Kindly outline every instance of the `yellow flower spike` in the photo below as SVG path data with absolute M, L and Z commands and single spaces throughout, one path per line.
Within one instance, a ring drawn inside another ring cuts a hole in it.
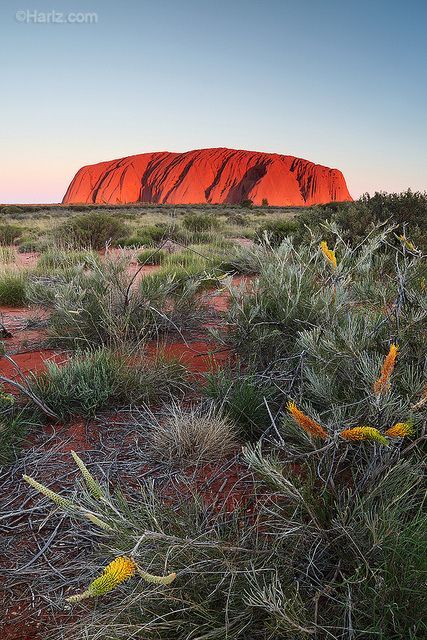
M 414 431 L 413 427 L 411 423 L 397 423 L 385 431 L 385 435 L 391 438 L 401 438 L 412 435 Z
M 100 576 L 92 581 L 88 587 L 84 592 L 66 598 L 67 602 L 75 603 L 90 598 L 104 595 L 114 590 L 119 586 L 137 573 L 148 583 L 160 585 L 170 585 L 176 578 L 176 573 L 171 573 L 165 576 L 157 576 L 149 573 L 141 569 L 131 557 L 127 556 L 119 556 L 107 565 Z
M 100 499 L 104 497 L 104 492 L 99 484 L 91 474 L 84 463 L 78 455 L 72 450 L 71 454 L 75 462 L 82 474 L 84 480 L 89 490 L 93 497 Z
M 372 427 L 366 426 L 354 427 L 356 428 L 347 429 L 341 432 L 340 436 L 346 440 L 353 442 L 362 441 L 375 441 L 388 447 L 388 442 L 378 429 Z
M 22 475 L 23 479 L 34 488 L 42 494 L 46 496 L 65 511 L 77 512 L 80 510 L 78 506 L 73 503 L 69 500 L 65 498 L 41 484 L 31 477 L 26 475 Z
M 84 517 L 95 525 L 105 530 L 109 531 L 113 531 L 114 529 L 107 523 L 102 520 L 97 516 L 90 512 L 87 511 L 83 512 Z
M 320 248 L 325 257 L 334 269 L 337 267 L 337 262 L 335 252 L 336 251 L 330 250 L 326 241 L 322 241 L 320 244 Z
M 86 590 L 80 594 L 73 595 L 65 599 L 69 602 L 78 602 L 88 598 L 105 595 L 115 589 L 135 574 L 136 570 L 136 565 L 133 559 L 127 556 L 119 556 L 107 565 L 100 576 L 92 581 Z
M 310 435 L 322 439 L 327 439 L 327 433 L 323 427 L 311 418 L 298 409 L 296 405 L 293 401 L 289 401 L 287 407 L 288 410 L 297 424 L 305 431 Z
M 374 393 L 378 396 L 390 387 L 390 379 L 395 367 L 396 360 L 399 348 L 398 345 L 392 343 L 390 346 L 389 351 L 382 364 L 381 371 L 379 378 L 375 381 L 373 389 L 374 389 Z
M 140 576 L 148 583 L 163 585 L 168 585 L 172 583 L 177 577 L 176 573 L 171 573 L 165 576 L 157 576 L 149 573 L 137 566 L 137 571 Z

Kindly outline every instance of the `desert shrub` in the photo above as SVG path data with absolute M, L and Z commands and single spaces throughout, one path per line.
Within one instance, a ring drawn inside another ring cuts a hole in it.
M 136 344 L 156 336 L 173 331 L 182 326 L 192 326 L 200 313 L 198 304 L 195 298 L 197 288 L 191 284 L 179 286 L 170 274 L 153 274 L 145 277 L 138 283 L 128 271 L 128 259 L 108 257 L 99 264 L 95 263 L 92 269 L 86 271 L 80 264 L 68 271 L 63 271 L 50 278 L 31 283 L 28 289 L 28 295 L 31 302 L 51 307 L 52 313 L 49 319 L 49 332 L 52 343 L 66 346 L 109 345 Z
M 271 220 L 259 226 L 256 232 L 255 241 L 261 243 L 268 242 L 273 247 L 278 247 L 283 242 L 285 238 L 291 235 L 295 230 L 297 226 L 295 220 L 281 219 Z
M 262 201 L 262 205 L 260 206 L 267 207 L 269 206 L 269 203 L 267 198 L 263 198 Z
M 214 401 L 216 407 L 233 421 L 243 438 L 248 441 L 254 441 L 261 437 L 271 425 L 271 412 L 275 410 L 277 398 L 281 395 L 277 387 L 268 380 L 259 375 L 229 370 L 220 370 L 206 375 L 206 383 L 203 387 L 203 394 Z
M 243 199 L 240 204 L 242 208 L 252 208 L 253 204 L 253 201 L 250 199 Z
M 228 332 L 224 338 L 239 353 L 241 358 L 261 372 L 268 367 L 280 366 L 281 374 L 291 382 L 293 389 L 303 389 L 315 409 L 325 412 L 325 407 L 341 402 L 351 402 L 353 419 L 365 425 L 378 419 L 373 406 L 370 413 L 363 413 L 363 399 L 372 392 L 372 385 L 381 362 L 381 355 L 386 353 L 391 342 L 400 344 L 401 361 L 396 372 L 396 402 L 401 403 L 408 393 L 414 397 L 422 387 L 420 370 L 423 362 L 423 345 L 426 320 L 424 281 L 425 266 L 420 256 L 407 256 L 401 248 L 392 249 L 387 240 L 391 233 L 385 232 L 354 250 L 341 241 L 336 246 L 337 268 L 333 267 L 326 256 L 315 246 L 295 248 L 291 242 L 283 243 L 261 267 L 259 278 L 253 281 L 249 290 L 232 290 L 231 304 L 227 319 Z M 356 419 L 354 403 L 360 401 L 360 415 Z M 382 421 L 391 418 L 384 409 Z M 281 378 L 280 387 L 285 392 L 286 386 Z
M 227 272 L 249 275 L 259 274 L 262 266 L 265 268 L 266 263 L 272 258 L 269 248 L 264 244 L 258 244 L 250 247 L 235 246 L 228 253 L 227 257 L 221 261 L 221 269 Z
M 66 270 L 78 266 L 89 268 L 93 267 L 100 262 L 99 256 L 92 251 L 88 250 L 84 251 L 70 250 L 64 250 L 57 248 L 50 248 L 39 257 L 37 265 L 37 273 L 47 273 L 60 270 Z
M 227 222 L 230 224 L 233 224 L 237 226 L 244 227 L 248 225 L 249 224 L 246 216 L 242 215 L 238 213 L 232 213 L 234 214 L 230 214 L 227 218 Z
M 151 424 L 147 439 L 148 447 L 154 459 L 175 466 L 182 466 L 214 462 L 222 459 L 236 451 L 238 443 L 235 429 L 231 422 L 210 408 L 195 405 L 183 408 L 175 404 L 170 407 L 167 414 Z
M 118 216 L 102 212 L 94 211 L 86 214 L 73 217 L 58 226 L 54 231 L 54 237 L 59 244 L 65 242 L 67 247 L 78 249 L 84 249 L 89 247 L 94 250 L 98 250 L 105 247 L 106 243 L 113 242 L 124 235 L 126 230 L 126 226 Z
M 12 216 L 21 214 L 24 210 L 20 207 L 15 205 L 7 205 L 1 208 L 1 213 L 5 215 L 9 215 Z
M 124 238 L 119 238 L 115 243 L 116 246 L 123 248 L 137 248 L 142 247 L 147 244 L 151 244 L 151 242 L 145 242 L 145 239 L 134 235 L 129 236 Z
M 37 237 L 33 236 L 22 236 L 19 240 L 18 248 L 19 253 L 24 253 L 39 252 L 44 249 L 44 244 L 43 240 Z
M 218 218 L 211 214 L 199 213 L 195 212 L 186 215 L 182 220 L 182 224 L 187 231 L 194 232 L 218 231 L 221 227 L 221 222 Z
M 139 229 L 137 235 L 142 245 L 146 245 L 150 246 L 155 245 L 169 238 L 171 234 L 171 226 L 159 223 L 158 225 L 145 226 Z
M 4 268 L 0 270 L 0 304 L 2 305 L 18 307 L 26 305 L 27 300 L 27 293 L 28 275 L 26 271 L 15 268 Z
M 182 390 L 184 369 L 180 364 L 159 358 L 148 361 L 133 358 L 128 355 L 122 355 L 105 348 L 99 348 L 94 350 L 78 351 L 63 366 L 47 360 L 45 372 L 33 376 L 30 380 L 31 389 L 45 404 L 62 418 L 68 418 L 74 415 L 93 416 L 100 410 L 113 406 L 118 406 L 145 402 L 167 397 Z
M 308 208 L 300 213 L 297 219 L 298 227 L 294 236 L 298 243 L 309 241 L 314 233 L 316 238 L 325 235 L 323 224 L 327 221 L 334 222 L 341 228 L 344 238 L 354 246 L 364 239 L 367 233 L 373 230 L 378 223 L 391 224 L 396 225 L 395 232 L 397 236 L 405 234 L 420 248 L 425 250 L 427 246 L 426 240 L 427 234 L 427 193 L 407 191 L 397 194 L 375 193 L 372 197 L 366 194 L 356 201 L 348 203 L 330 203 L 326 205 Z
M 5 245 L 11 245 L 21 237 L 23 233 L 23 229 L 20 226 L 12 224 L 0 224 L 0 244 Z
M 3 391 L 0 391 L 0 468 L 12 462 L 15 458 L 21 444 L 24 440 L 30 428 L 35 425 L 35 421 L 26 413 L 20 410 L 14 412 L 14 401 L 13 397 Z
M 168 255 L 167 251 L 160 249 L 147 249 L 138 254 L 137 259 L 138 263 L 148 265 L 158 265 L 163 263 Z

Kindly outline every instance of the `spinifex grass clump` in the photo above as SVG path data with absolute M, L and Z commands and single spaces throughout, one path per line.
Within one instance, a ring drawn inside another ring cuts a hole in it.
M 250 372 L 228 369 L 220 369 L 206 375 L 206 382 L 203 386 L 202 393 L 208 398 L 212 399 L 218 410 L 222 412 L 235 424 L 238 431 L 244 441 L 256 441 L 268 429 L 272 427 L 271 414 L 277 410 L 279 397 L 281 396 L 280 389 L 264 377 Z
M 65 418 L 75 415 L 92 416 L 98 411 L 113 406 L 119 407 L 125 405 L 136 404 L 168 397 L 172 394 L 181 393 L 185 385 L 184 377 L 185 369 L 179 363 L 158 358 L 144 359 L 134 354 L 120 354 L 105 348 L 99 348 L 94 350 L 78 351 L 65 363 L 61 365 L 51 362 L 46 363 L 47 371 L 30 378 L 31 391 L 59 416 Z
M 168 254 L 165 250 L 152 248 L 150 249 L 146 249 L 138 254 L 137 259 L 139 264 L 144 265 L 158 265 L 162 264 L 165 260 Z
M 29 430 L 37 423 L 32 415 L 18 407 L 13 396 L 3 391 L 0 394 L 0 468 L 12 462 L 16 455 Z
M 16 307 L 24 306 L 27 302 L 28 272 L 17 267 L 10 267 L 4 266 L 0 268 L 0 305 Z
M 155 460 L 167 463 L 173 466 L 182 466 L 206 463 L 222 460 L 229 455 L 238 450 L 238 438 L 234 425 L 211 408 L 194 405 L 184 409 L 176 404 L 172 404 L 167 414 L 152 422 L 147 437 L 148 446 L 151 455 Z
M 81 266 L 90 269 L 99 264 L 100 260 L 99 256 L 94 252 L 90 250 L 85 251 L 69 250 L 58 248 L 50 248 L 39 256 L 36 270 L 38 274 L 49 275 L 50 273 L 65 270 L 69 270 L 73 267 Z

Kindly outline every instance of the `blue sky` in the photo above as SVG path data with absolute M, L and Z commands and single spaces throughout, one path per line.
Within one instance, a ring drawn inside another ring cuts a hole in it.
M 353 196 L 377 190 L 427 189 L 427 39 L 425 35 L 427 3 L 419 0 L 402 1 L 268 0 L 183 0 L 61 1 L 22 0 L 2 2 L 0 9 L 1 85 L 1 121 L 0 202 L 59 202 L 76 170 L 82 165 L 132 154 L 160 150 L 182 151 L 195 148 L 222 146 L 295 155 L 342 170 Z M 84 24 L 19 22 L 15 16 L 17 11 L 97 13 L 97 22 Z

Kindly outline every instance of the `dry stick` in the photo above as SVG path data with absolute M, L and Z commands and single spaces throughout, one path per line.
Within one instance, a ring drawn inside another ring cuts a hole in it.
M 131 279 L 126 289 L 125 296 L 124 307 L 127 308 L 129 304 L 129 296 L 131 288 L 137 277 L 147 263 L 148 260 L 158 253 L 167 242 L 169 238 L 165 238 L 157 249 L 153 251 L 153 253 L 143 262 L 139 268 L 135 273 Z
M 29 387 L 28 382 L 21 368 L 16 361 L 14 361 L 11 357 L 4 353 L 2 356 L 3 357 L 9 362 L 10 362 L 17 372 L 22 379 L 28 389 Z
M 220 549 L 224 551 L 237 552 L 245 552 L 253 554 L 271 554 L 271 550 L 257 550 L 252 548 L 248 548 L 221 544 L 214 541 L 206 542 L 196 540 L 198 539 L 182 538 L 168 535 L 163 533 L 146 530 L 142 536 L 138 540 L 131 553 L 135 554 L 140 544 L 146 540 L 156 540 L 175 545 L 186 545 L 200 547 L 211 547 Z
M 24 386 L 19 383 L 4 376 L 0 375 L 0 382 L 4 382 L 13 386 L 19 390 L 25 395 L 31 399 L 46 415 L 52 418 L 59 419 L 59 416 L 55 413 L 46 405 L 34 394 L 28 389 Z

